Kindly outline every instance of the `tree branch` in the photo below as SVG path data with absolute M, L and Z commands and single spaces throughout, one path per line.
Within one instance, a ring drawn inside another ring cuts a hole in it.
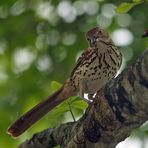
M 130 135 L 131 131 L 135 128 L 138 127 L 148 119 L 148 111 L 147 109 L 148 103 L 148 51 L 147 49 L 142 55 L 137 58 L 133 64 L 132 64 L 117 77 L 106 85 L 105 88 L 97 92 L 95 99 L 91 105 L 87 109 L 84 115 L 76 122 L 67 123 L 51 129 L 47 129 L 41 132 L 36 134 L 29 140 L 28 140 L 21 145 L 20 148 L 40 148 L 53 147 L 60 144 L 62 148 L 91 148 L 89 147 L 98 148 L 114 148 L 119 142 L 123 140 Z

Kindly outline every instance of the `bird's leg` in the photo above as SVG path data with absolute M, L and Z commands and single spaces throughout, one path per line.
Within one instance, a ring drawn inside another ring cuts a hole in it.
M 92 102 L 90 100 L 85 98 L 84 96 L 84 92 L 83 91 L 79 91 L 79 97 L 83 100 L 89 104 Z M 81 89 L 80 88 L 80 90 L 81 90 Z
M 84 98 L 80 98 L 89 104 L 89 106 L 92 102 L 92 101 L 83 97 Z

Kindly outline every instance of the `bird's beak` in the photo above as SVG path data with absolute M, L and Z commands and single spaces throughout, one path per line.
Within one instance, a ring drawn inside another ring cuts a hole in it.
M 95 44 L 96 40 L 95 38 L 91 38 L 90 41 L 91 44 Z

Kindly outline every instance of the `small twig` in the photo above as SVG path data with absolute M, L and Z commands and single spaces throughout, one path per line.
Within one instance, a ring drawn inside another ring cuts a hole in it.
M 69 110 L 71 114 L 74 121 L 75 123 L 76 121 L 76 120 L 72 111 L 69 101 L 67 101 L 69 108 Z

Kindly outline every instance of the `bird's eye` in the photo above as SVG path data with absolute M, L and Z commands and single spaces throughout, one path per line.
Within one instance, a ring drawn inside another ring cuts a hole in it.
M 103 30 L 99 30 L 100 35 L 102 32 L 103 34 Z
M 87 38 L 88 41 L 91 41 L 89 40 L 91 39 Z

